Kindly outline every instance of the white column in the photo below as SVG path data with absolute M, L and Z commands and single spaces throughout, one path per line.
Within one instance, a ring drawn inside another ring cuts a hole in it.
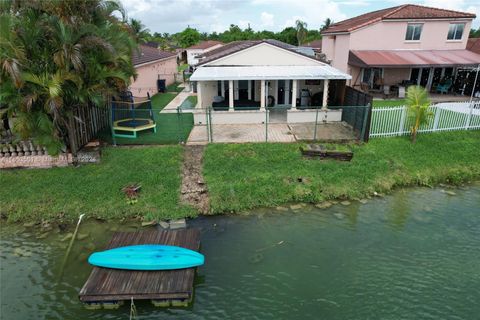
M 198 83 L 197 81 L 197 105 L 201 108 L 203 108 L 202 101 L 202 87 L 204 83 L 203 81 L 199 81 Z
M 296 109 L 297 99 L 297 86 L 298 80 L 293 80 L 292 97 L 292 109 Z
M 265 80 L 261 80 L 261 90 L 260 105 L 261 109 L 265 109 L 266 102 L 265 99 L 266 93 L 266 89 Z
M 323 94 L 323 98 L 322 109 L 327 109 L 328 99 L 329 84 L 329 80 L 327 79 L 325 79 L 324 82 Z
M 233 80 L 229 80 L 229 111 L 234 111 L 234 82 Z
M 248 99 L 251 100 L 252 100 L 252 88 L 251 84 L 252 82 L 251 80 L 247 80 L 248 82 Z
M 225 97 L 225 81 L 223 80 L 221 80 L 221 93 L 222 97 L 226 98 Z

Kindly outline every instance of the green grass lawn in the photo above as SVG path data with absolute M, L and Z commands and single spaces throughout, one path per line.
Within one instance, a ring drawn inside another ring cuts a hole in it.
M 12 221 L 26 221 L 46 219 L 54 219 L 59 222 L 64 215 L 67 221 L 75 221 L 80 213 L 84 213 L 89 217 L 97 217 L 107 219 L 119 219 L 127 217 L 145 217 L 146 220 L 176 218 L 195 215 L 193 209 L 179 204 L 181 177 L 180 173 L 183 151 L 181 146 L 167 146 L 165 147 L 131 148 L 107 148 L 103 150 L 101 163 L 62 168 L 22 170 L 4 170 L 0 172 L 0 210 Z M 121 188 L 130 183 L 140 183 L 142 187 L 138 203 L 131 205 L 127 203 Z
M 197 96 L 189 96 L 182 102 L 181 107 L 183 109 L 194 109 L 197 104 L 198 100 Z
M 158 144 L 175 144 L 184 141 L 186 141 L 193 127 L 193 114 L 189 113 L 183 113 L 179 115 L 175 113 L 160 113 L 160 111 L 164 109 L 166 105 L 176 97 L 177 93 L 159 93 L 151 97 L 153 114 L 157 125 L 157 131 L 155 134 L 152 130 L 148 130 L 137 132 L 137 139 L 123 138 L 116 138 L 116 144 L 121 145 Z M 109 143 L 113 143 L 113 140 L 109 131 L 101 133 L 101 138 Z M 146 108 L 146 106 L 142 106 L 142 108 Z
M 397 186 L 432 185 L 442 182 L 457 183 L 480 178 L 480 131 L 420 134 L 415 145 L 410 142 L 408 137 L 371 139 L 368 144 L 352 146 L 354 154 L 352 162 L 323 161 L 302 159 L 299 150 L 300 144 L 212 144 L 207 147 L 204 163 L 204 175 L 208 186 L 212 213 L 240 211 L 262 206 L 275 206 L 293 202 L 310 202 L 314 203 L 333 198 L 362 198 L 374 192 L 386 192 Z
M 373 103 L 373 105 L 372 105 L 375 109 L 375 107 L 379 108 L 384 107 L 396 107 L 405 105 L 405 99 L 386 100 L 375 100 L 374 98 Z
M 169 104 L 177 95 L 177 93 L 174 93 L 169 92 L 165 93 L 158 93 L 151 97 L 152 107 L 153 110 L 159 111 L 163 110 L 165 106 Z
M 181 92 L 184 88 L 183 87 L 179 87 L 179 85 L 182 83 L 176 82 L 178 83 L 174 83 L 168 86 L 167 87 L 167 92 L 177 93 Z

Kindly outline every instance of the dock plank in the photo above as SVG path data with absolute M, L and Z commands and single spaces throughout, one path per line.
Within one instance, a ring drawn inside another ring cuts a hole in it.
M 94 267 L 89 277 L 79 293 L 79 299 L 83 302 L 94 302 L 128 300 L 132 298 L 136 300 L 145 299 L 191 299 L 193 292 L 193 284 L 195 273 L 195 268 L 163 271 L 140 271 L 122 270 Z M 110 249 L 123 246 L 141 244 L 161 244 L 178 246 L 197 251 L 200 247 L 200 232 L 196 229 L 181 229 L 169 231 L 159 230 L 152 231 L 118 232 L 114 233 L 106 249 Z

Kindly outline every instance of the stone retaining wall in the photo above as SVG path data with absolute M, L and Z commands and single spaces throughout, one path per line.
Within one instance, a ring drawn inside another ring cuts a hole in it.
M 41 168 L 62 167 L 67 166 L 73 162 L 72 156 L 69 152 L 68 154 L 61 154 L 55 157 L 48 155 L 34 155 L 12 156 L 6 156 L 0 157 L 0 169 L 21 168 Z

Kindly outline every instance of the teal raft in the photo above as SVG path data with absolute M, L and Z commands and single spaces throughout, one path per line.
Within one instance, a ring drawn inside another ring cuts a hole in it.
M 131 270 L 172 270 L 196 267 L 204 264 L 204 256 L 198 252 L 181 247 L 164 245 L 145 244 L 143 245 L 136 245 L 120 247 L 91 254 L 87 261 L 92 265 L 107 268 Z

